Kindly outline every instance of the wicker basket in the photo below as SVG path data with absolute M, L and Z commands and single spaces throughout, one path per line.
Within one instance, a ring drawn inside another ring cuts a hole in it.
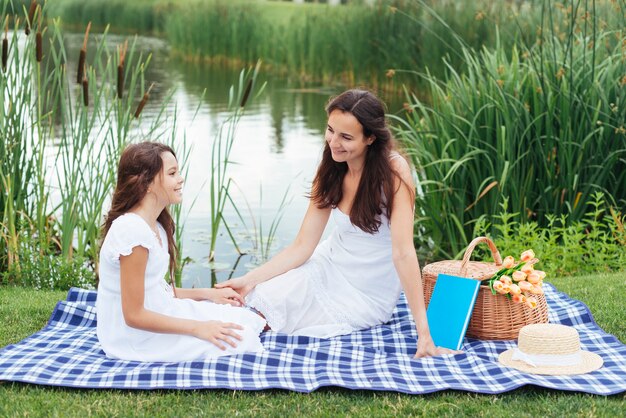
M 508 340 L 517 338 L 519 329 L 525 325 L 548 322 L 548 309 L 544 295 L 535 295 L 537 302 L 537 307 L 532 309 L 523 304 L 513 302 L 503 295 L 493 295 L 487 285 L 481 285 L 466 334 L 469 337 L 487 340 Z M 497 249 L 492 241 L 485 237 L 477 237 L 469 245 L 462 260 L 451 260 L 436 262 L 425 266 L 423 270 L 424 293 L 426 305 L 428 305 L 439 273 L 449 274 L 481 280 L 488 278 L 502 268 L 502 259 Z M 468 261 L 476 245 L 483 242 L 488 244 L 495 263 Z

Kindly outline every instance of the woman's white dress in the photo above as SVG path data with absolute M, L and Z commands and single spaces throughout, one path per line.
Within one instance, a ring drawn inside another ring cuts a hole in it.
M 391 234 L 388 219 L 383 215 L 379 231 L 373 234 L 365 232 L 351 223 L 349 217 L 337 208 L 333 208 L 330 213 L 336 227 L 332 234 L 318 246 L 310 259 L 301 266 L 260 284 L 246 297 L 246 304 L 262 312 L 272 330 L 297 335 L 305 335 L 325 338 L 371 327 L 389 321 L 402 289 L 392 258 Z
M 265 321 L 256 314 L 247 309 L 201 301 L 175 298 L 171 287 L 164 279 L 168 270 L 169 258 L 166 232 L 159 223 L 158 228 L 162 244 L 146 222 L 139 215 L 128 213 L 121 216 L 114 221 L 103 242 L 100 253 L 98 297 L 96 302 L 97 314 L 97 334 L 103 350 L 108 357 L 128 360 L 175 362 L 209 358 L 237 353 L 263 351 L 259 336 L 265 325 Z M 238 323 L 245 329 L 236 331 L 243 337 L 243 341 L 238 341 L 236 349 L 226 344 L 227 348 L 224 352 L 210 342 L 188 335 L 155 333 L 126 326 L 122 311 L 120 284 L 120 255 L 130 255 L 133 249 L 138 246 L 146 248 L 149 252 L 145 275 L 145 284 L 144 307 L 155 312 L 179 318 L 199 320 L 215 320 Z

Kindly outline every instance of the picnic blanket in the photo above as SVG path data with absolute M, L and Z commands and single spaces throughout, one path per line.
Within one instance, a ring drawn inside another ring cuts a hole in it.
M 389 323 L 347 335 L 325 339 L 286 335 L 270 331 L 263 334 L 261 339 L 266 351 L 258 354 L 244 354 L 221 357 L 207 361 L 148 363 L 108 359 L 101 350 L 96 334 L 96 292 L 80 289 L 70 289 L 66 300 L 57 304 L 47 325 L 40 331 L 16 344 L 0 349 L 0 380 L 15 381 L 46 385 L 88 388 L 159 389 L 182 389 L 221 388 L 237 390 L 255 390 L 278 388 L 307 393 L 326 386 L 421 394 L 450 389 L 493 394 L 508 391 L 529 384 L 554 389 L 609 395 L 626 391 L 626 347 L 615 337 L 604 332 L 595 322 L 587 306 L 546 284 L 545 290 L 550 312 L 550 322 L 574 326 L 580 334 L 582 348 L 600 355 L 604 361 L 604 367 L 587 375 L 567 376 L 546 376 L 527 374 L 498 364 L 498 354 L 514 346 L 516 341 L 485 341 L 466 339 L 462 354 L 419 359 L 412 359 L 416 346 L 416 330 L 403 295 Z

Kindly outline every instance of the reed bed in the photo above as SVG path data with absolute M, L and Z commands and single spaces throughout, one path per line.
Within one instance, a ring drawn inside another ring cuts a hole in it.
M 169 128 L 164 111 L 148 127 L 140 125 L 135 116 L 137 105 L 145 94 L 144 70 L 149 60 L 136 52 L 132 43 L 121 57 L 108 43 L 106 33 L 96 42 L 89 43 L 89 30 L 85 30 L 85 41 L 80 51 L 67 51 L 59 20 L 47 21 L 41 18 L 47 10 L 34 1 L 28 15 L 11 19 L 11 30 L 3 33 L 7 46 L 6 70 L 0 72 L 0 131 L 4 133 L 0 146 L 0 268 L 2 283 L 26 283 L 39 287 L 66 287 L 70 285 L 93 285 L 103 211 L 114 184 L 119 153 L 128 142 L 146 139 L 158 140 Z M 120 65 L 126 82 L 119 91 L 117 78 Z M 2 22 L 9 22 L 7 5 L 2 10 Z M 81 64 L 72 66 L 69 57 L 75 55 Z M 23 31 L 25 21 L 30 22 L 30 36 Z M 41 266 L 48 266 L 47 271 L 42 271 Z
M 297 5 L 283 2 L 240 0 L 198 0 L 173 3 L 162 0 L 143 0 L 135 2 L 116 0 L 60 0 L 51 5 L 52 12 L 68 22 L 85 24 L 89 19 L 101 26 L 110 23 L 117 29 L 163 34 L 178 53 L 188 58 L 227 63 L 236 67 L 255 64 L 261 58 L 265 68 L 295 79 L 333 84 L 366 84 L 372 88 L 399 91 L 406 85 L 420 88 L 420 79 L 398 70 L 428 70 L 433 74 L 443 75 L 447 69 L 443 57 L 457 70 L 463 71 L 464 60 L 460 46 L 476 49 L 499 46 L 509 53 L 517 41 L 532 44 L 536 40 L 546 8 L 552 9 L 567 8 L 570 1 L 546 1 L 544 8 L 539 1 L 480 0 L 469 2 L 450 0 L 381 0 L 370 6 L 355 2 L 340 6 L 317 4 Z M 612 0 L 596 1 L 596 14 L 603 17 L 599 24 L 614 27 L 619 18 L 612 11 Z M 564 26 L 559 22 L 554 22 L 557 28 Z
M 460 253 L 472 237 L 477 223 L 493 223 L 504 199 L 508 199 L 508 209 L 519 223 L 536 222 L 539 227 L 554 226 L 554 217 L 565 216 L 566 225 L 585 221 L 594 193 L 603 192 L 608 205 L 622 211 L 626 205 L 626 128 L 626 77 L 626 39 L 623 4 L 613 3 L 615 16 L 621 16 L 622 23 L 608 28 L 594 12 L 595 2 L 572 1 L 568 7 L 544 10 L 540 37 L 531 45 L 520 43 L 509 52 L 502 46 L 476 51 L 464 46 L 461 50 L 465 71 L 461 72 L 449 65 L 444 78 L 428 72 L 418 74 L 428 85 L 429 104 L 410 94 L 404 116 L 396 118 L 399 136 L 405 144 L 417 168 L 418 184 L 418 240 L 423 248 L 430 248 L 432 257 L 454 257 Z M 493 227 L 486 230 L 496 236 L 500 231 Z

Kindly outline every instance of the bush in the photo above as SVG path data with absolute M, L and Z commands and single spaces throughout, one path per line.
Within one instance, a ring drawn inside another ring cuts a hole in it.
M 516 257 L 523 251 L 532 248 L 540 260 L 541 269 L 553 277 L 580 275 L 598 272 L 610 272 L 623 271 L 626 264 L 626 232 L 624 228 L 626 217 L 608 205 L 602 193 L 595 193 L 586 206 L 589 210 L 581 221 L 568 222 L 567 215 L 549 215 L 547 227 L 541 228 L 536 221 L 523 223 L 514 220 L 519 217 L 519 213 L 509 213 L 508 200 L 504 199 L 501 205 L 502 211 L 494 217 L 494 223 L 490 224 L 482 220 L 476 225 L 474 234 L 478 236 L 485 235 L 490 236 L 496 245 L 502 256 L 509 255 Z M 481 248 L 479 253 L 486 259 L 492 257 Z M 489 232 L 496 230 L 495 235 Z
M 0 276 L 0 284 L 4 285 L 25 286 L 32 287 L 36 289 L 57 290 L 67 290 L 72 286 L 92 289 L 96 288 L 96 276 L 93 266 L 89 260 L 82 256 L 75 256 L 69 260 L 61 255 L 58 250 L 53 246 L 42 248 L 39 240 L 31 238 L 28 234 L 22 233 L 19 242 L 19 263 L 13 263 Z

